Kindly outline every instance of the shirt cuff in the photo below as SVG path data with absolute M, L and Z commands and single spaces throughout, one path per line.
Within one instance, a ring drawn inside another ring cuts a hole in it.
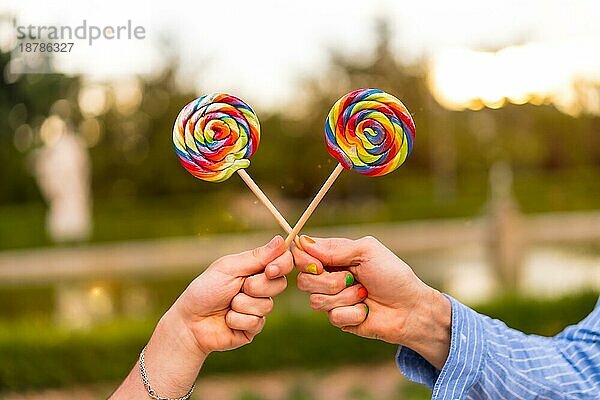
M 445 295 L 451 301 L 452 311 L 451 342 L 448 359 L 440 372 L 417 353 L 408 348 L 401 346 L 398 351 L 396 359 L 399 369 L 409 380 L 423 384 L 433 389 L 432 399 L 462 399 L 478 379 L 485 352 L 484 327 L 483 317 L 450 296 Z

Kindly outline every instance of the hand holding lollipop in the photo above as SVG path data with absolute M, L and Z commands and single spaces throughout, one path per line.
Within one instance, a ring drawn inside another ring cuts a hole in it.
M 402 164 L 411 153 L 415 137 L 415 126 L 409 112 L 402 102 L 393 96 L 377 89 L 359 89 L 345 95 L 336 102 L 330 111 L 325 123 L 325 138 L 329 153 L 339 161 L 339 163 L 321 188 L 286 239 L 287 246 L 294 240 L 343 169 L 352 169 L 361 174 L 369 176 L 380 176 L 392 172 Z
M 250 165 L 249 159 L 255 152 L 260 142 L 260 127 L 258 119 L 254 112 L 247 104 L 237 97 L 226 94 L 210 94 L 194 100 L 187 104 L 178 115 L 173 128 L 173 141 L 175 150 L 183 167 L 195 177 L 210 182 L 221 182 L 229 178 L 233 173 L 237 172 L 243 180 L 273 215 L 284 230 L 289 234 L 293 230 L 288 223 L 244 169 Z

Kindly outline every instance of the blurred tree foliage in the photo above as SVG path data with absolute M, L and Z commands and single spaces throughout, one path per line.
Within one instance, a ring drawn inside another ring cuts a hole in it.
M 386 23 L 378 23 L 377 30 L 379 39 L 372 54 L 360 57 L 346 55 L 332 49 L 330 67 L 320 74 L 304 79 L 297 102 L 289 106 L 294 112 L 281 109 L 268 112 L 257 111 L 261 119 L 263 139 L 249 169 L 253 177 L 269 191 L 276 187 L 286 198 L 304 198 L 312 195 L 335 165 L 325 148 L 323 138 L 323 122 L 333 102 L 346 92 L 361 87 L 376 87 L 397 95 L 412 111 L 418 130 L 415 149 L 406 167 L 385 178 L 371 179 L 355 174 L 344 174 L 331 196 L 374 196 L 385 199 L 409 176 L 430 177 L 438 187 L 438 195 L 453 197 L 456 193 L 455 177 L 470 174 L 485 176 L 491 163 L 496 160 L 508 160 L 517 171 L 536 169 L 553 170 L 598 167 L 600 160 L 600 117 L 592 115 L 569 116 L 548 105 L 509 105 L 497 110 L 488 109 L 460 112 L 443 109 L 433 98 L 427 85 L 426 62 L 406 66 L 400 61 L 402 56 L 392 51 L 390 34 Z M 90 148 L 93 165 L 93 192 L 96 199 L 193 193 L 237 190 L 242 184 L 236 179 L 221 185 L 199 183 L 182 171 L 172 150 L 171 137 L 172 123 L 181 107 L 194 96 L 181 90 L 175 83 L 177 60 L 173 59 L 170 67 L 157 77 L 143 79 L 137 77 L 143 97 L 138 108 L 125 114 L 113 105 L 106 113 L 97 117 L 101 128 L 100 140 Z M 78 93 L 85 83 L 79 76 L 51 75 L 26 75 L 14 80 L 0 79 L 0 204 L 39 201 L 39 194 L 27 166 L 28 157 L 39 144 L 39 126 L 51 112 L 56 101 L 64 98 L 72 105 L 71 122 L 76 128 L 84 118 L 78 110 Z M 34 137 L 27 149 L 15 145 L 15 132 L 24 125 L 31 127 Z M 5 77 L 10 55 L 0 53 L 0 67 Z

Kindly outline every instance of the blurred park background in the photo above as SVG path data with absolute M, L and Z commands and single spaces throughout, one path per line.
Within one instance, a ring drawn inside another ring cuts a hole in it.
M 263 139 L 248 171 L 292 224 L 335 165 L 322 140 L 324 119 L 334 101 L 350 90 L 371 86 L 397 95 L 412 112 L 417 128 L 416 146 L 408 162 L 393 174 L 374 179 L 347 172 L 340 177 L 303 232 L 315 235 L 376 236 L 410 264 L 424 281 L 525 332 L 552 335 L 584 317 L 594 307 L 600 288 L 600 59 L 598 55 L 600 6 L 593 2 L 509 2 L 502 7 L 461 1 L 451 7 L 425 1 L 415 12 L 407 2 L 339 3 L 298 5 L 229 3 L 221 5 L 200 2 L 189 16 L 172 13 L 184 4 L 139 13 L 111 2 L 103 12 L 90 6 L 48 5 L 25 0 L 0 9 L 0 383 L 0 399 L 105 399 L 131 368 L 157 320 L 193 277 L 218 256 L 250 248 L 282 232 L 237 176 L 219 184 L 198 181 L 182 169 L 171 147 L 172 124 L 181 107 L 200 94 L 224 90 L 248 100 L 260 117 Z M 374 400 L 430 398 L 427 390 L 404 380 L 394 367 L 395 346 L 347 335 L 328 325 L 325 315 L 312 313 L 293 276 L 261 335 L 247 348 L 211 356 L 201 374 L 195 399 L 273 400 L 336 399 Z M 114 25 L 130 19 L 148 24 L 144 50 L 114 54 L 117 65 L 126 56 L 139 63 L 116 72 L 93 69 L 108 60 L 92 51 L 66 63 L 62 55 L 18 53 L 13 25 L 75 23 L 97 15 Z M 35 73 L 41 62 L 52 73 Z M 197 37 L 182 34 L 188 29 L 197 30 Z M 119 17 L 105 15 L 121 9 Z

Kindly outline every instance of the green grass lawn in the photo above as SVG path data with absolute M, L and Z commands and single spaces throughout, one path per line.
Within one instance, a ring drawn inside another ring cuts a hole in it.
M 222 192 L 216 193 L 143 198 L 117 198 L 95 199 L 93 211 L 94 227 L 91 242 L 98 242 L 176 236 L 202 235 L 250 230 L 255 227 L 246 221 L 235 218 L 230 209 L 236 198 L 236 193 L 224 188 Z M 486 176 L 481 174 L 462 175 L 457 177 L 455 196 L 438 198 L 430 177 L 405 174 L 396 179 L 385 180 L 373 197 L 360 197 L 354 188 L 346 188 L 342 177 L 339 191 L 352 194 L 340 199 L 335 187 L 316 212 L 309 226 L 377 222 L 480 216 L 485 212 L 488 185 Z M 534 171 L 516 172 L 514 178 L 515 196 L 523 212 L 530 213 L 600 209 L 600 169 L 589 168 L 559 171 L 553 173 Z M 45 206 L 42 202 L 17 205 L 0 205 L 0 249 L 35 247 L 52 245 L 45 233 Z M 297 201 L 298 210 L 287 218 L 293 222 L 305 201 Z

